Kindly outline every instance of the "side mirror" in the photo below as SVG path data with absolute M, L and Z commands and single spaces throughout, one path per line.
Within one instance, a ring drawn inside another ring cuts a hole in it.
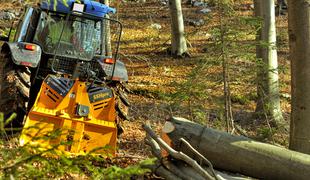
M 0 38 L 0 41 L 9 41 L 9 37 L 7 36 L 3 36 L 1 34 Z

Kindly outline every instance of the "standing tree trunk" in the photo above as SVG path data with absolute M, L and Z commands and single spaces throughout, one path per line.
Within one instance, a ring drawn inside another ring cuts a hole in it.
M 221 1 L 217 3 L 219 20 L 220 26 L 220 35 L 219 39 L 220 47 L 221 51 L 219 55 L 220 56 L 222 61 L 223 77 L 224 102 L 224 116 L 226 124 L 226 128 L 227 132 L 231 133 L 235 130 L 233 117 L 232 113 L 231 96 L 230 86 L 229 65 L 229 60 L 228 62 L 229 56 L 229 52 L 227 51 L 229 44 L 227 41 L 227 36 L 229 36 L 229 31 L 228 33 L 229 28 L 227 28 L 227 21 L 224 20 L 229 18 L 231 14 L 231 13 L 228 9 L 234 5 L 229 2 L 230 1 L 224 2 Z
M 309 30 L 310 22 L 310 2 L 303 0 L 290 0 L 288 5 L 289 13 L 289 35 L 290 53 L 291 67 L 292 83 L 291 81 L 292 89 L 292 97 L 290 133 L 290 143 L 289 148 L 301 152 L 310 154 L 310 131 L 309 133 L 310 125 L 310 57 L 310 28 Z
M 284 121 L 282 116 L 280 104 L 279 89 L 278 64 L 277 60 L 276 41 L 275 11 L 275 4 L 274 0 L 255 0 L 255 15 L 263 19 L 261 28 L 259 32 L 258 37 L 259 42 L 263 42 L 262 45 L 257 46 L 257 57 L 260 61 L 257 75 L 258 82 L 257 87 L 258 100 L 257 103 L 256 112 L 269 116 L 267 118 L 271 120 L 272 125 L 279 127 L 284 125 Z
M 104 20 L 102 24 L 103 29 L 104 33 L 102 41 L 103 45 L 103 47 L 102 45 L 103 51 L 105 56 L 112 56 L 111 38 L 110 21 L 108 20 Z M 108 6 L 110 5 L 109 0 L 99 0 L 99 2 L 104 4 Z M 104 17 L 109 18 L 109 15 L 108 14 Z
M 184 34 L 184 26 L 183 17 L 182 13 L 181 0 L 169 0 L 169 6 L 171 17 L 171 38 L 172 36 L 171 43 L 171 53 L 173 56 L 177 56 L 179 57 L 187 54 L 187 47 L 186 40 Z

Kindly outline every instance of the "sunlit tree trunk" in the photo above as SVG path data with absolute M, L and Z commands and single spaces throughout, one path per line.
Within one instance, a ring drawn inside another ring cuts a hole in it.
M 266 116 L 271 120 L 271 124 L 278 127 L 284 125 L 280 106 L 279 87 L 278 64 L 277 56 L 276 43 L 276 37 L 275 14 L 275 4 L 274 0 L 255 0 L 255 15 L 262 18 L 262 26 L 259 32 L 258 37 L 259 42 L 263 42 L 257 46 L 257 57 L 259 60 L 258 66 L 257 89 L 258 98 L 256 111 Z
M 292 89 L 292 101 L 290 131 L 290 143 L 289 148 L 301 152 L 310 154 L 310 28 L 310 2 L 303 0 L 288 0 L 289 20 L 289 33 L 290 55 L 291 65 L 292 83 L 291 81 Z
M 186 40 L 184 34 L 184 26 L 183 17 L 182 13 L 181 0 L 169 0 L 169 5 L 171 17 L 171 54 L 175 56 L 182 56 L 186 54 L 187 52 L 187 47 Z
M 110 23 L 109 21 L 108 21 L 103 21 L 104 33 L 104 35 L 102 41 L 104 44 L 104 46 L 102 47 L 105 53 L 104 55 L 108 56 L 112 56 L 111 38 Z M 100 3 L 102 3 L 108 6 L 110 5 L 109 0 L 100 0 Z M 109 18 L 109 17 L 108 13 L 105 17 L 108 18 Z

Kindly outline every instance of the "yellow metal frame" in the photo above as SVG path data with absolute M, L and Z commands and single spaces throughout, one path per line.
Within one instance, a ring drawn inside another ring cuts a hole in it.
M 115 105 L 115 96 L 92 103 L 91 103 L 88 96 L 86 83 L 75 79 L 74 85 L 64 98 L 53 89 L 44 81 L 34 104 L 26 119 L 25 124 L 20 139 L 20 144 L 24 145 L 27 143 L 40 146 L 41 147 L 50 147 L 55 146 L 60 150 L 76 154 L 81 154 L 88 153 L 93 151 L 97 154 L 111 155 L 115 155 L 117 138 L 116 118 Z M 76 115 L 76 108 L 78 104 L 89 107 L 89 114 L 85 117 L 83 117 Z M 55 132 L 60 132 L 56 137 Z M 50 136 L 53 132 L 55 136 Z

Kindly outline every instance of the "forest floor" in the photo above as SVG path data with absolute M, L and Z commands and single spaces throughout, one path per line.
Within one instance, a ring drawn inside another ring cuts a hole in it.
M 170 46 L 170 18 L 168 5 L 165 0 L 149 0 L 144 3 L 132 1 L 114 1 L 111 6 L 117 8 L 118 12 L 111 18 L 116 18 L 123 23 L 123 28 L 120 53 L 120 59 L 126 63 L 129 75 L 129 88 L 132 92 L 129 97 L 131 103 L 130 112 L 131 120 L 123 122 L 125 130 L 120 139 L 118 155 L 130 158 L 128 164 L 133 164 L 150 156 L 150 149 L 144 142 L 145 133 L 140 125 L 149 122 L 158 133 L 166 119 L 171 116 L 180 116 L 216 129 L 225 130 L 224 111 L 223 85 L 221 57 L 217 52 L 216 34 L 220 21 L 220 17 L 216 8 L 209 6 L 211 12 L 204 14 L 199 11 L 207 7 L 196 7 L 183 3 L 183 12 L 186 36 L 191 57 L 179 58 L 172 58 L 167 50 Z M 254 47 L 255 33 L 249 28 L 238 32 L 234 41 L 241 44 L 228 47 L 234 50 L 228 57 L 232 103 L 232 111 L 235 123 L 239 125 L 248 133 L 250 137 L 260 141 L 287 146 L 288 142 L 288 132 L 281 132 L 269 127 L 266 121 L 255 118 L 256 80 L 255 46 Z M 287 15 L 277 16 L 277 32 L 279 69 L 280 79 L 281 106 L 285 120 L 289 123 L 290 105 L 290 76 L 288 54 L 287 21 Z M 238 6 L 234 7 L 236 14 L 232 17 L 225 17 L 229 19 L 241 17 L 250 17 L 254 14 L 251 5 L 251 1 L 244 1 L 240 0 Z M 0 10 L 16 8 L 10 3 L 1 3 Z M 192 21 L 202 21 L 201 25 L 192 25 Z M 244 44 L 252 46 L 242 50 Z M 236 25 L 229 28 L 234 29 Z
M 129 73 L 129 87 L 133 93 L 129 95 L 132 106 L 130 113 L 132 121 L 124 123 L 126 130 L 121 139 L 122 143 L 129 144 L 138 142 L 139 146 L 131 146 L 120 150 L 142 156 L 149 155 L 149 151 L 143 141 L 144 135 L 141 125 L 147 121 L 151 123 L 158 131 L 168 116 L 181 116 L 217 129 L 225 130 L 225 122 L 223 116 L 224 111 L 222 67 L 218 54 L 212 52 L 214 39 L 212 34 L 219 23 L 216 9 L 210 6 L 211 12 L 207 14 L 200 13 L 201 7 L 194 7 L 184 3 L 182 7 L 185 24 L 185 29 L 191 57 L 176 59 L 171 57 L 167 50 L 170 46 L 170 19 L 168 6 L 154 1 L 149 1 L 142 3 L 127 1 L 128 2 L 119 4 L 118 19 L 124 23 L 123 35 L 121 49 L 121 59 L 126 63 Z M 233 58 L 229 60 L 229 67 L 233 117 L 236 124 L 240 125 L 250 137 L 260 141 L 288 146 L 288 132 L 281 132 L 269 127 L 267 121 L 255 118 L 256 81 L 255 50 L 253 46 L 245 51 L 237 47 L 235 51 L 240 51 L 249 56 Z M 289 124 L 290 104 L 290 76 L 288 54 L 287 21 L 287 15 L 277 16 L 277 32 L 279 69 L 280 79 L 281 106 L 285 121 Z M 238 1 L 242 3 L 235 7 L 236 16 L 245 16 L 250 17 L 254 14 L 251 5 L 251 1 Z M 248 30 L 248 34 L 235 41 L 253 42 L 256 34 Z M 189 22 L 193 20 L 198 21 L 202 19 L 205 23 L 200 26 L 192 26 Z M 157 24 L 162 28 L 155 28 Z

